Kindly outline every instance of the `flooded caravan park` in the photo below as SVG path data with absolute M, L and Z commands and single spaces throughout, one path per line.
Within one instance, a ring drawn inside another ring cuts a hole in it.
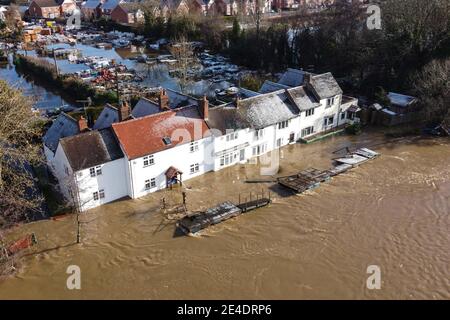
M 35 231 L 39 243 L 28 252 L 17 275 L 0 282 L 0 298 L 36 298 L 51 299 L 66 298 L 225 299 L 231 297 L 239 299 L 310 299 L 314 298 L 337 299 L 425 299 L 450 298 L 450 222 L 449 213 L 450 191 L 450 142 L 445 139 L 406 138 L 389 140 L 383 134 L 367 132 L 359 136 L 338 136 L 308 145 L 295 144 L 282 148 L 281 175 L 290 174 L 311 166 L 321 169 L 329 168 L 334 151 L 347 146 L 367 146 L 382 154 L 380 158 L 334 178 L 319 188 L 302 195 L 293 195 L 270 183 L 245 183 L 246 179 L 260 178 L 258 166 L 250 164 L 235 166 L 190 180 L 184 184 L 189 210 L 203 209 L 226 200 L 237 201 L 238 194 L 271 190 L 273 201 L 271 205 L 217 225 L 194 237 L 177 236 L 174 225 L 159 208 L 162 196 L 173 203 L 180 194 L 180 190 L 157 192 L 138 200 L 124 200 L 97 208 L 83 215 L 82 245 L 73 244 L 76 238 L 75 216 L 68 216 L 54 220 L 36 222 L 17 228 L 8 236 L 12 238 Z M 66 290 L 66 270 L 69 265 L 78 265 L 81 269 L 82 290 Z M 381 267 L 382 290 L 366 289 L 367 268 L 370 264 Z

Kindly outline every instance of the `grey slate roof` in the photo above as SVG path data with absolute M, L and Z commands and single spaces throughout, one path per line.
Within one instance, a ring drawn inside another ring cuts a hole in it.
M 336 96 L 343 93 L 340 87 L 331 73 L 328 72 L 323 74 L 311 76 L 311 80 L 310 83 L 316 95 L 320 99 L 324 99 Z
M 119 0 L 107 0 L 106 2 L 101 5 L 101 9 L 104 10 L 110 10 L 114 9 L 117 5 L 119 5 L 121 1 Z
M 259 91 L 259 92 L 263 94 L 272 92 L 277 91 L 281 89 L 285 89 L 289 88 L 288 86 L 270 81 L 268 80 L 266 80 L 261 87 Z
M 260 95 L 262 93 L 257 92 L 247 89 L 240 87 L 239 89 L 239 93 L 238 93 L 242 100 L 243 99 L 248 98 Z
M 43 139 L 44 144 L 53 152 L 55 152 L 57 148 L 59 140 L 62 138 L 72 136 L 78 134 L 79 132 L 78 122 L 75 119 L 63 112 L 53 121 L 53 123 L 44 136 Z
M 74 136 L 65 138 L 60 140 L 60 144 L 68 160 L 71 167 L 74 172 L 85 169 L 119 159 L 124 156 L 111 128 L 106 129 L 91 131 Z
M 280 84 L 285 85 L 291 87 L 295 87 L 303 85 L 304 81 L 304 76 L 306 72 L 305 71 L 296 69 L 288 68 L 286 72 L 281 76 L 279 81 L 277 82 Z
M 93 129 L 96 130 L 104 129 L 109 127 L 114 123 L 119 121 L 119 111 L 113 106 L 109 104 L 106 104 L 104 108 L 95 122 Z
M 314 108 L 320 106 L 320 103 L 315 99 L 314 95 L 307 90 L 308 89 L 303 86 L 299 87 L 293 88 L 287 90 L 290 96 L 293 101 L 301 111 L 303 111 Z
M 295 117 L 299 114 L 300 110 L 292 103 L 285 90 L 281 90 L 274 92 L 245 99 L 239 101 L 236 108 L 236 102 L 228 105 L 210 109 L 207 122 L 211 129 L 218 129 L 225 133 L 227 129 L 242 129 L 247 128 L 260 129 Z
M 82 6 L 82 8 L 93 9 L 94 9 L 100 6 L 101 5 L 101 1 L 99 0 L 89 0 L 85 2 Z
M 178 92 L 170 89 L 166 89 L 167 94 L 169 98 L 169 105 L 171 109 L 174 109 L 187 106 L 193 105 L 197 105 L 197 100 L 191 97 Z
M 153 114 L 160 112 L 160 109 L 158 104 L 146 98 L 142 97 L 134 107 L 131 113 L 134 118 L 138 118 Z

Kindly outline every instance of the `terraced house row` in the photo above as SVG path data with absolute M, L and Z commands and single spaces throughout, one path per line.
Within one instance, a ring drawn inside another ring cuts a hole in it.
M 62 113 L 53 123 L 44 138 L 44 149 L 49 167 L 59 182 L 61 191 L 68 201 L 73 201 L 83 211 L 120 198 L 137 198 L 212 171 L 217 171 L 238 163 L 243 163 L 286 145 L 356 121 L 357 100 L 343 95 L 341 89 L 330 72 L 317 75 L 290 68 L 277 83 L 267 81 L 258 92 L 242 89 L 231 102 L 211 106 L 206 98 L 198 100 L 171 90 L 162 89 L 157 100 L 142 98 L 132 110 L 125 102 L 118 108 L 107 104 L 92 128 L 88 128 L 85 119 L 76 120 Z

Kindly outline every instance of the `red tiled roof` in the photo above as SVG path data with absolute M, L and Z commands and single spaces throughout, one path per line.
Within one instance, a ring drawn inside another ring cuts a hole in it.
M 196 106 L 192 106 L 184 108 L 162 112 L 136 119 L 118 123 L 112 125 L 114 131 L 124 151 L 129 159 L 134 159 L 168 149 L 180 144 L 188 143 L 193 141 L 198 140 L 210 135 L 208 127 L 206 123 L 201 117 Z M 167 145 L 162 139 L 168 136 L 171 140 L 171 144 Z

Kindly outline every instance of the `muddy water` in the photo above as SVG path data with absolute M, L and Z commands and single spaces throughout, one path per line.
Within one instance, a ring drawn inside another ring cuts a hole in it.
M 450 298 L 450 218 L 449 214 L 450 192 L 450 142 L 446 140 L 401 139 L 389 142 L 383 136 L 371 133 L 356 137 L 337 137 L 310 145 L 293 145 L 282 149 L 281 174 L 288 174 L 310 166 L 324 169 L 330 165 L 331 152 L 344 146 L 367 145 L 382 153 L 380 158 L 342 175 L 304 195 L 291 195 L 271 184 L 245 184 L 244 179 L 258 178 L 258 167 L 254 165 L 236 166 L 185 182 L 189 208 L 193 210 L 205 208 L 218 202 L 229 199 L 237 201 L 239 192 L 271 190 L 274 203 L 270 206 L 213 227 L 199 237 L 176 237 L 173 225 L 159 210 L 159 200 L 163 195 L 173 203 L 180 197 L 178 192 L 159 192 L 143 199 L 117 202 L 94 210 L 83 216 L 83 245 L 75 245 L 75 220 L 70 216 L 57 221 L 46 221 L 30 224 L 14 231 L 12 237 L 32 231 L 36 233 L 39 243 L 23 261 L 23 267 L 17 275 L 0 283 L 0 298 L 134 298 L 157 299 L 237 298 L 336 299 L 395 299 Z M 66 267 L 73 264 L 81 267 L 82 288 L 79 292 L 66 290 Z M 377 265 L 381 268 L 382 290 L 366 290 L 367 265 Z

